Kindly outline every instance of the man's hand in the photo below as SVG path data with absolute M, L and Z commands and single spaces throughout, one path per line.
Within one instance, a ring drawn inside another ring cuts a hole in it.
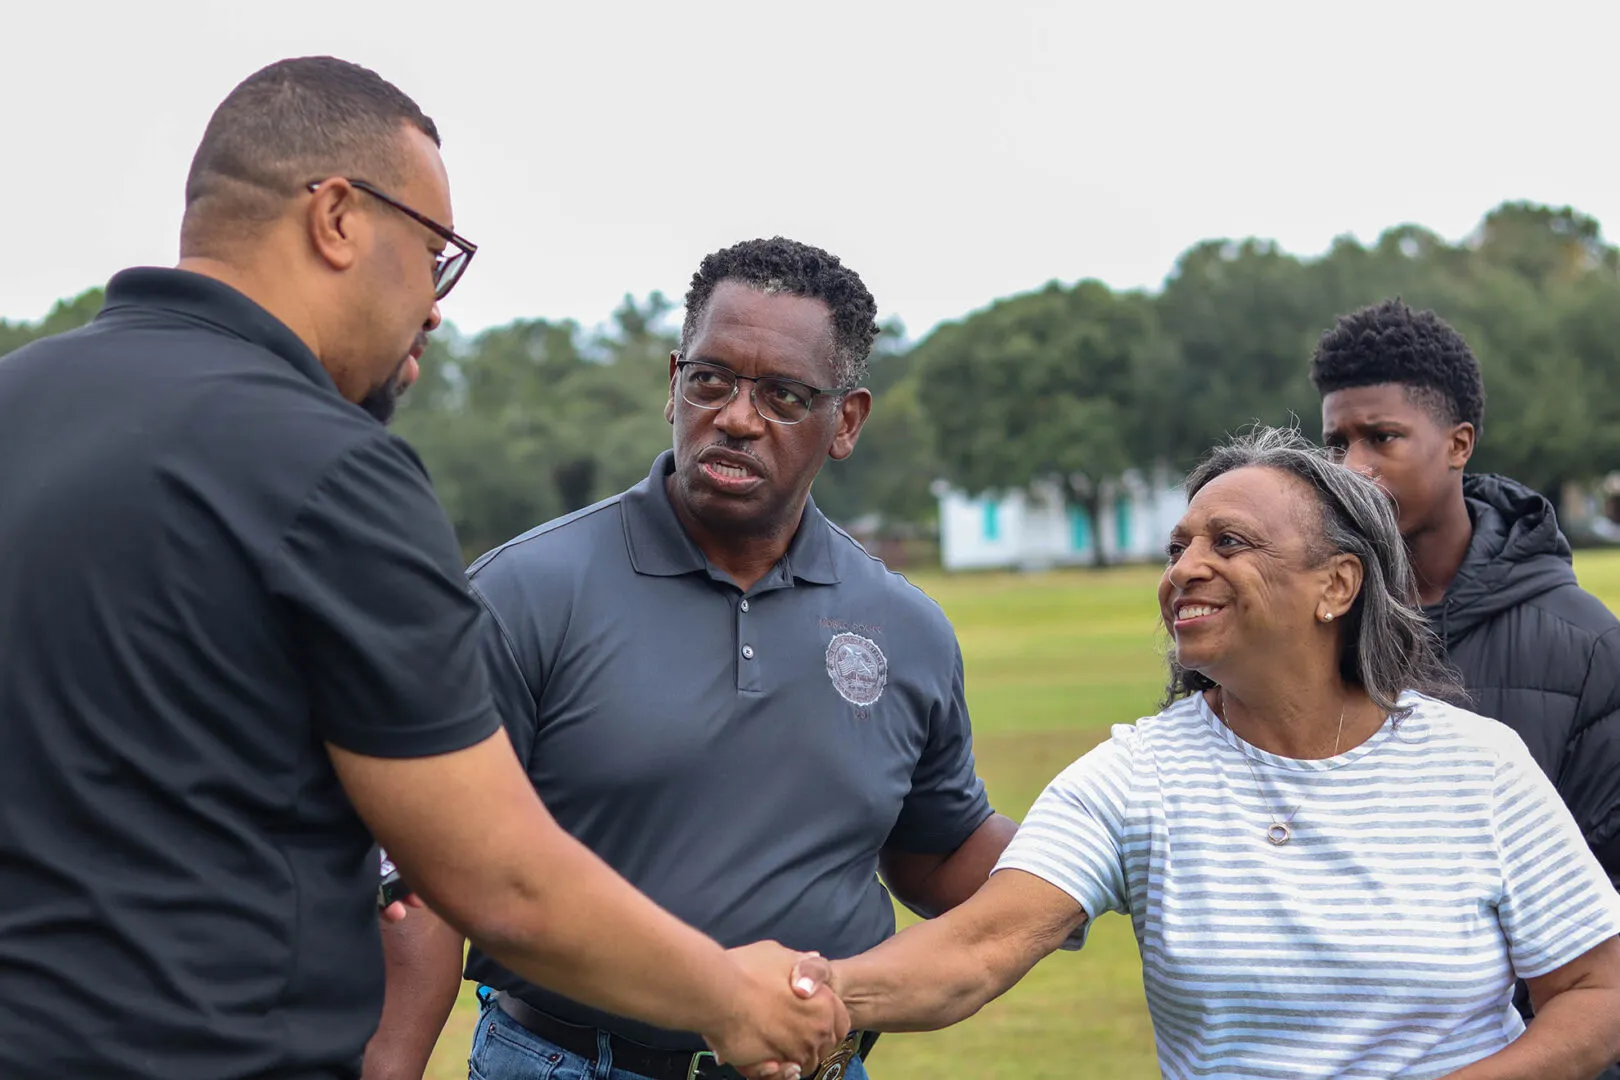
M 729 950 L 729 955 L 743 972 L 744 989 L 725 1031 L 703 1033 L 716 1057 L 754 1078 L 779 1077 L 783 1080 L 795 1080 L 803 1072 L 810 1072 L 849 1033 L 849 1017 L 840 1000 L 826 988 L 791 987 L 789 983 L 804 955 L 769 941 Z

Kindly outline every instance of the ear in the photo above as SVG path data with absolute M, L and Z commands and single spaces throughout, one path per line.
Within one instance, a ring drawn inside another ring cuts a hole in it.
M 664 410 L 664 416 L 667 423 L 673 424 L 674 419 L 677 370 L 676 366 L 681 354 L 677 351 L 671 351 L 669 361 L 669 395 Z
M 827 454 L 831 459 L 841 461 L 847 459 L 853 452 L 861 430 L 870 413 L 872 398 L 870 391 L 864 388 L 857 388 L 846 393 L 838 405 L 838 426 Z
M 352 268 L 358 260 L 365 227 L 362 215 L 358 213 L 358 192 L 343 178 L 332 178 L 322 183 L 313 193 L 306 215 L 306 230 L 314 252 L 334 270 L 343 271 Z
M 1349 611 L 1360 592 L 1364 581 L 1364 568 L 1358 556 L 1342 552 L 1329 560 L 1324 570 L 1326 576 L 1321 598 L 1318 602 L 1316 614 L 1317 622 L 1329 622 L 1341 618 Z
M 1453 426 L 1447 437 L 1446 446 L 1448 465 L 1452 470 L 1461 470 L 1465 468 L 1476 446 L 1476 433 L 1473 423 L 1463 422 Z

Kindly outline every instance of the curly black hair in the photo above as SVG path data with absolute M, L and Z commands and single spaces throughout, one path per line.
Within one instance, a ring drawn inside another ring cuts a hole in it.
M 821 249 L 778 236 L 769 240 L 759 239 L 744 241 L 706 256 L 694 276 L 685 298 L 686 310 L 682 332 L 682 349 L 687 347 L 718 284 L 731 280 L 768 294 L 781 293 L 825 301 L 831 312 L 833 336 L 833 369 L 838 389 L 856 388 L 867 374 L 867 360 L 879 331 L 875 300 L 857 273 L 843 265 L 837 257 Z
M 1444 424 L 1471 423 L 1477 433 L 1482 430 L 1485 396 L 1479 363 L 1462 336 L 1431 310 L 1414 311 L 1397 297 L 1338 318 L 1337 324 L 1322 335 L 1310 365 L 1311 382 L 1322 395 L 1338 390 L 1387 383 L 1403 384 L 1414 400 L 1427 408 Z

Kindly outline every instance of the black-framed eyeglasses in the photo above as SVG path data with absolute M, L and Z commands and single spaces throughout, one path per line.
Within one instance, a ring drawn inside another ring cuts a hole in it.
M 478 247 L 450 229 L 397 200 L 366 181 L 344 177 L 346 182 L 414 220 L 457 249 L 436 253 L 434 266 L 435 300 L 442 300 L 451 290 L 465 271 Z M 318 189 L 323 180 L 307 184 L 307 190 L 312 193 Z
M 809 415 L 817 396 L 842 396 L 845 390 L 821 388 L 798 381 L 775 376 L 755 377 L 742 376 L 722 366 L 701 361 L 677 359 L 676 368 L 682 398 L 691 405 L 706 410 L 721 410 L 736 397 L 741 382 L 751 382 L 750 401 L 761 417 L 770 422 L 783 425 L 797 424 Z

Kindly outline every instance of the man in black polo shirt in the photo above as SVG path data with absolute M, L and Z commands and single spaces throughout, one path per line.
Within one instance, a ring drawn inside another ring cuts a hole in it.
M 531 531 L 478 560 L 471 571 L 474 593 L 489 609 L 485 649 L 504 722 L 539 794 L 561 823 L 650 896 L 726 944 L 766 937 L 836 958 L 860 953 L 894 933 L 893 908 L 877 873 L 910 908 L 932 915 L 963 901 L 983 882 L 1016 826 L 990 809 L 974 769 L 959 647 L 940 608 L 825 519 L 808 496 L 822 461 L 850 456 L 872 400 L 859 385 L 876 331 L 874 301 L 859 277 L 826 252 L 779 238 L 740 244 L 705 258 L 689 291 L 681 351 L 671 356 L 669 418 L 675 446 L 656 460 L 646 481 L 602 503 Z M 638 1022 L 529 982 L 475 946 L 465 973 L 488 989 L 471 1056 L 474 1077 L 519 1080 L 541 1076 L 674 1080 L 710 1073 L 697 1035 Z M 388 929 L 389 995 L 380 1032 L 368 1050 L 367 1078 L 419 1077 L 457 991 L 462 938 L 427 917 Z M 843 1065 L 845 1078 L 865 1076 L 860 1057 Z
M 847 1020 L 829 994 L 803 1008 L 787 988 L 795 952 L 769 944 L 731 953 L 649 902 L 551 821 L 519 767 L 496 715 L 478 645 L 481 610 L 468 593 L 451 530 L 413 453 L 376 421 L 411 372 L 444 297 L 474 251 L 452 232 L 449 192 L 433 125 L 407 96 L 369 71 L 334 59 L 276 63 L 240 84 L 214 114 L 190 171 L 179 268 L 126 270 L 110 282 L 103 312 L 88 329 L 33 344 L 0 361 L 0 937 L 0 1078 L 128 1077 L 173 1080 L 353 1077 L 382 1005 L 375 836 L 434 908 L 524 977 L 653 1023 L 695 1023 L 718 1051 L 741 1062 L 814 1061 L 843 1036 Z

